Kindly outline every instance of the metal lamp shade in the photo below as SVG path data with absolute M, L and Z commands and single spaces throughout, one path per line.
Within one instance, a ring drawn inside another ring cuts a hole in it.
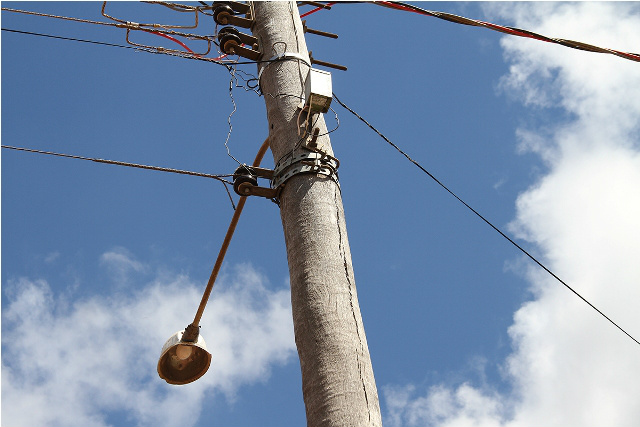
M 206 373 L 210 365 L 212 355 L 207 351 L 204 339 L 199 334 L 196 342 L 181 341 L 184 331 L 180 331 L 171 336 L 164 345 L 161 354 L 158 364 L 157 370 L 160 377 L 170 384 L 179 385 L 190 383 L 196 380 Z

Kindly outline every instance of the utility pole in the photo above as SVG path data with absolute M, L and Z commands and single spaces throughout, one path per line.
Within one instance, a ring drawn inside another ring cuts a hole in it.
M 295 337 L 302 373 L 302 387 L 308 426 L 316 427 L 327 426 L 345 427 L 382 426 L 377 390 L 357 296 L 340 189 L 334 180 L 324 175 L 304 173 L 296 175 L 287 180 L 279 199 L 290 273 L 291 292 Z M 254 24 L 252 28 L 253 35 L 258 39 L 263 62 L 279 55 L 284 59 L 276 62 L 259 64 L 260 82 L 267 110 L 270 147 L 276 163 L 294 151 L 301 140 L 298 124 L 301 101 L 304 97 L 305 80 L 310 69 L 310 60 L 296 2 L 252 2 Z M 322 113 L 312 117 L 313 127 L 320 130 L 315 144 L 322 152 L 333 155 L 327 128 Z

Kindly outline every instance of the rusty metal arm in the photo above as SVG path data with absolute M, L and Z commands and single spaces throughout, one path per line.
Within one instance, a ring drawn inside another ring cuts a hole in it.
M 241 196 L 233 216 L 219 253 L 208 282 L 201 301 L 193 321 L 185 330 L 182 341 L 196 341 L 199 333 L 199 323 L 212 290 L 230 242 L 233 235 L 247 198 L 246 196 Z M 257 154 L 252 166 L 257 167 L 259 166 L 269 146 L 269 138 L 267 138 L 260 148 Z

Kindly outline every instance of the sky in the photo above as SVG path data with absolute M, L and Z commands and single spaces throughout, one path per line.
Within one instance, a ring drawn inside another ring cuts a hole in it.
M 155 368 L 164 340 L 191 323 L 233 212 L 224 185 L 209 179 L 1 149 L 2 248 L 2 426 L 305 426 L 299 364 L 293 337 L 286 252 L 277 205 L 266 199 L 249 199 L 203 317 L 200 330 L 213 356 L 210 370 L 195 383 L 172 387 L 159 378 Z M 306 34 L 315 58 L 348 66 L 348 71 L 332 71 L 333 89 L 337 96 L 636 339 L 640 338 L 640 226 L 640 64 L 611 55 L 585 52 L 368 4 L 340 4 L 306 17 L 309 27 L 339 34 L 337 41 Z M 640 346 L 531 261 L 334 101 L 326 117 L 336 155 L 360 304 L 385 426 L 494 427 L 561 426 L 635 426 L 640 418 Z M 263 100 L 220 65 L 145 52 L 2 31 L 2 144 L 75 155 L 217 174 L 231 174 L 239 161 L 250 163 L 268 132 Z M 640 3 L 472 3 L 424 2 L 419 6 L 637 54 L 640 43 Z M 126 45 L 125 30 L 2 11 L 2 28 Z M 106 12 L 126 21 L 183 25 L 194 18 L 151 3 L 109 3 Z M 102 21 L 101 3 L 3 2 L 1 6 Z M 131 33 L 131 42 L 181 49 L 167 39 Z M 200 15 L 199 32 L 214 34 L 211 18 Z M 196 53 L 207 49 L 200 42 L 184 40 Z M 255 64 L 237 68 L 255 76 Z M 274 167 L 269 153 L 263 166 Z

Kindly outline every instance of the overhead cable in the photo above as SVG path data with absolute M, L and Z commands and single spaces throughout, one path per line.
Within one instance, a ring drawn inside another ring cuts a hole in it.
M 280 61 L 280 59 L 259 61 L 227 62 L 219 61 L 223 58 L 208 58 L 188 53 L 180 53 L 176 51 L 164 50 L 156 48 L 148 47 L 129 46 L 91 40 L 80 39 L 47 34 L 10 29 L 6 28 L 0 28 L 4 31 L 16 33 L 63 40 L 81 42 L 120 48 L 131 49 L 142 52 L 166 55 L 182 58 L 208 62 L 227 67 L 227 68 L 231 65 L 238 65 L 257 64 L 269 62 L 275 62 Z
M 31 15 L 50 18 L 65 20 L 96 25 L 108 26 L 120 28 L 125 28 L 149 32 L 153 31 L 171 35 L 184 37 L 192 39 L 212 40 L 214 36 L 208 36 L 189 33 L 185 33 L 165 28 L 158 28 L 150 29 L 141 27 L 133 23 L 123 23 L 98 21 L 80 18 L 63 16 L 25 10 L 2 7 L 1 9 L 4 11 Z
M 333 98 L 343 107 L 364 123 L 384 140 L 394 148 L 408 160 L 416 166 L 440 186 L 499 234 L 554 278 L 577 296 L 607 320 L 631 339 L 640 345 L 639 341 L 627 332 L 610 318 L 586 299 L 537 259 L 477 211 L 451 190 L 426 169 L 390 140 L 366 120 L 353 110 L 346 105 L 333 92 Z
M 170 168 L 145 165 L 119 161 L 100 159 L 67 154 L 45 151 L 34 149 L 19 147 L 5 145 L 1 145 L 2 148 L 7 149 L 55 156 L 75 159 L 86 160 L 100 163 L 123 166 L 151 170 L 203 177 L 217 180 L 226 184 L 233 184 L 229 181 L 222 178 L 226 177 L 231 177 L 233 174 L 221 175 L 215 175 L 197 172 L 188 171 Z
M 466 25 L 482 27 L 508 34 L 557 44 L 575 49 L 599 53 L 605 53 L 615 55 L 633 61 L 640 62 L 640 54 L 619 51 L 613 49 L 603 48 L 581 42 L 558 38 L 553 38 L 538 34 L 530 31 L 512 27 L 499 25 L 478 20 L 467 18 L 444 12 L 430 11 L 407 3 L 390 1 L 374 1 L 373 3 L 377 5 L 398 10 L 411 12 L 434 17 L 456 23 Z
M 201 54 L 196 53 L 184 43 L 173 36 L 183 37 L 192 40 L 203 40 L 209 43 L 215 42 L 215 37 L 211 36 L 180 32 L 167 28 L 156 26 L 152 28 L 146 28 L 139 24 L 131 22 L 105 22 L 50 14 L 3 7 L 3 11 L 25 14 L 90 24 L 108 26 L 127 29 L 127 41 L 129 41 L 128 35 L 130 30 L 134 30 L 141 31 L 163 37 L 172 41 L 183 47 L 188 52 L 182 52 L 171 49 L 166 49 L 159 47 L 139 45 L 132 42 L 128 42 L 140 50 L 151 53 L 171 54 L 175 52 L 176 56 L 182 56 L 192 58 L 186 54 L 194 55 L 192 59 L 197 59 L 217 63 L 227 55 L 216 58 L 207 58 L 203 57 L 207 53 Z M 118 47 L 133 48 L 125 46 L 101 42 L 56 36 L 38 33 L 5 29 L 8 31 L 25 34 L 75 41 Z M 168 5 L 162 3 L 163 7 Z
M 145 51 L 145 49 L 137 48 L 139 47 L 121 45 L 117 44 L 81 39 L 60 36 L 33 32 L 16 30 L 15 29 L 1 28 L 2 31 L 4 31 L 35 36 L 51 38 L 72 41 L 102 45 L 121 48 L 131 49 Z

